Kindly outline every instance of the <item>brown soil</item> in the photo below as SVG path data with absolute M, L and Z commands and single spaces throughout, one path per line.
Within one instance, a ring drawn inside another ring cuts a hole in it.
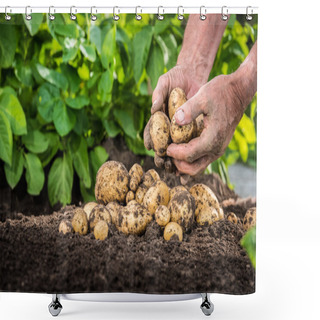
M 29 216 L 10 209 L 10 205 L 5 212 L 6 201 L 1 204 L 3 212 L 7 214 L 4 222 L 0 222 L 0 291 L 45 292 L 49 293 L 108 292 L 167 293 L 190 293 L 209 292 L 239 294 L 247 294 L 255 291 L 255 272 L 239 242 L 244 233 L 241 227 L 226 220 L 219 221 L 210 227 L 198 227 L 194 224 L 190 233 L 185 234 L 182 242 L 174 240 L 167 242 L 163 239 L 163 231 L 153 220 L 143 236 L 126 236 L 120 233 L 112 225 L 109 238 L 103 241 L 95 240 L 93 234 L 82 236 L 75 234 L 65 235 L 58 233 L 58 225 L 63 218 L 71 218 L 74 206 L 69 206 L 51 214 L 39 215 L 30 215 L 32 208 L 27 210 Z M 255 206 L 255 199 L 239 199 L 236 194 L 225 186 L 217 175 L 206 175 L 190 180 L 188 186 L 200 181 L 207 184 L 215 193 L 223 205 L 225 214 L 232 211 L 242 218 L 248 208 Z M 129 168 L 134 163 L 144 161 L 144 169 L 154 167 L 151 158 L 136 157 L 130 152 L 115 147 L 116 143 L 110 140 L 106 142 L 110 158 L 120 160 Z M 179 184 L 179 178 L 172 174 L 167 176 L 159 170 L 161 176 L 171 186 Z M 0 196 L 5 199 L 2 187 Z

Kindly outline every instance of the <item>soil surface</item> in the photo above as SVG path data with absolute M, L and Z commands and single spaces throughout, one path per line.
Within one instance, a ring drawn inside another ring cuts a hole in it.
M 255 291 L 255 272 L 245 252 L 239 243 L 244 233 L 240 225 L 235 225 L 227 220 L 221 220 L 208 227 L 198 227 L 195 223 L 190 233 L 184 235 L 183 241 L 171 240 L 167 243 L 163 238 L 163 230 L 152 220 L 143 236 L 125 236 L 112 225 L 108 239 L 102 241 L 96 240 L 92 234 L 81 236 L 77 234 L 64 235 L 58 232 L 58 225 L 63 218 L 71 219 L 75 206 L 69 206 L 48 214 L 47 207 L 41 215 L 38 206 L 33 216 L 31 206 L 25 211 L 10 210 L 4 211 L 5 200 L 2 204 L 2 222 L 0 222 L 0 291 L 55 293 L 106 292 L 166 293 L 190 293 L 209 292 L 239 294 L 247 294 Z M 187 185 L 192 185 L 197 182 L 205 183 L 213 190 L 224 209 L 225 215 L 229 212 L 235 212 L 242 219 L 247 209 L 256 205 L 253 198 L 241 199 L 221 181 L 217 174 L 199 176 L 190 180 Z M 106 148 L 110 155 L 110 159 L 122 161 L 128 169 L 134 163 L 143 160 L 144 169 L 155 168 L 151 158 L 134 156 L 130 151 L 121 150 L 122 146 L 116 147 L 116 141 L 106 141 Z M 160 175 L 171 187 L 179 184 L 179 177 L 159 171 Z M 1 196 L 5 198 L 1 188 Z

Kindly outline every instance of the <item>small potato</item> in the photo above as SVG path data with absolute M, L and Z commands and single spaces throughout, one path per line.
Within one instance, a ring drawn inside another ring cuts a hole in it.
M 158 156 L 155 152 L 154 158 L 154 162 L 156 166 L 157 167 L 161 169 L 163 169 L 165 166 L 165 157 L 162 157 Z
M 165 206 L 163 205 L 161 205 L 156 209 L 155 214 L 155 219 L 158 224 L 160 227 L 164 227 L 169 223 L 170 219 L 170 213 L 169 209 Z
M 195 201 L 191 194 L 187 191 L 181 191 L 176 193 L 170 201 L 168 207 L 171 217 L 171 221 L 179 224 L 186 231 L 190 229 L 194 220 L 195 205 Z
M 183 240 L 183 230 L 179 224 L 175 222 L 169 222 L 166 226 L 164 230 L 164 238 L 167 242 L 168 241 L 173 237 L 177 238 L 180 242 Z
M 177 185 L 179 186 L 176 186 L 171 189 L 170 190 L 170 199 L 172 199 L 175 194 L 181 191 L 189 191 L 186 189 L 187 188 L 181 185 Z
M 128 204 L 130 201 L 135 199 L 135 195 L 133 191 L 130 190 L 127 194 L 126 197 L 126 203 Z
M 219 218 L 220 220 L 224 219 L 224 212 L 222 207 L 220 205 L 218 210 Z
M 78 208 L 74 210 L 74 215 L 72 219 L 72 226 L 75 232 L 80 234 L 82 235 L 86 235 L 88 231 L 88 222 L 87 217 L 85 212 L 82 208 Z
M 192 121 L 191 123 L 181 126 L 176 123 L 175 117 L 173 117 L 171 121 L 170 131 L 170 135 L 173 142 L 177 144 L 184 143 L 188 143 L 194 136 L 194 132 L 196 131 L 195 122 L 196 121 Z
M 194 197 L 195 201 L 196 208 L 195 211 L 195 216 L 197 217 L 200 211 L 201 211 L 206 207 L 211 207 L 211 206 L 217 209 L 218 213 L 222 216 L 223 211 L 220 211 L 220 206 L 217 198 L 211 189 L 207 186 L 203 184 L 196 184 L 189 189 L 190 194 Z
M 166 155 L 166 151 L 170 141 L 170 122 L 168 118 L 165 114 L 164 112 L 158 111 L 151 116 L 150 123 L 150 134 L 152 142 L 152 146 L 154 150 L 158 156 L 164 156 Z
M 135 195 L 135 200 L 140 204 L 144 203 L 143 202 L 144 197 L 148 189 L 148 187 L 143 184 L 141 184 L 138 188 Z
M 129 185 L 130 189 L 135 192 L 137 189 L 142 180 L 144 174 L 143 169 L 139 164 L 135 163 L 131 168 L 129 171 L 130 182 Z
M 74 231 L 71 223 L 69 220 L 64 219 L 60 222 L 59 227 L 59 232 L 64 234 L 71 233 Z
M 165 182 L 164 182 L 160 180 L 158 181 L 157 181 L 149 188 L 144 197 L 143 204 L 148 211 L 152 214 L 154 214 L 159 205 L 167 205 L 169 201 L 169 191 L 168 187 Z
M 168 111 L 170 120 L 172 120 L 173 116 L 178 108 L 182 106 L 187 100 L 186 94 L 185 94 L 184 90 L 178 87 L 171 91 L 168 102 Z
M 116 202 L 124 203 L 125 201 L 126 195 L 129 190 L 129 174 L 127 170 L 123 164 L 119 162 L 115 161 L 106 161 L 100 168 L 97 173 L 96 179 L 95 192 L 96 199 L 98 203 L 106 205 L 109 202 L 118 201 Z
M 201 114 L 196 118 L 196 124 L 195 137 L 199 137 L 201 134 L 204 128 L 204 116 L 205 115 Z
M 238 223 L 238 219 L 235 213 L 231 212 L 229 214 L 228 212 L 227 219 L 227 220 L 237 225 Z
M 102 220 L 108 222 L 106 223 L 111 224 L 112 220 L 111 215 L 107 208 L 103 205 L 99 205 L 92 209 L 92 210 L 89 217 L 89 223 L 90 231 L 92 232 L 94 229 L 97 223 Z
M 243 226 L 244 230 L 248 230 L 256 225 L 256 208 L 254 207 L 249 209 L 248 209 L 245 215 L 243 222 Z
M 122 207 L 118 202 L 111 202 L 106 205 L 106 208 L 109 212 L 111 216 L 111 220 L 114 225 L 119 225 L 119 214 Z
M 207 207 L 200 211 L 196 219 L 197 223 L 202 226 L 207 226 L 211 225 L 216 221 L 220 220 L 218 211 L 213 207 Z
M 98 206 L 98 203 L 94 202 L 89 202 L 87 203 L 86 203 L 84 207 L 83 208 L 83 209 L 85 212 L 87 216 L 88 221 L 89 219 L 89 217 L 92 210 L 97 204 Z
M 150 188 L 156 181 L 160 180 L 160 177 L 156 170 L 152 169 L 151 169 L 146 172 L 146 173 L 143 180 L 143 184 L 148 188 Z
M 125 234 L 133 234 L 140 235 L 144 233 L 148 224 L 152 221 L 152 217 L 150 213 L 142 206 L 136 201 L 132 199 L 126 207 L 122 207 L 119 217 L 120 223 L 118 229 Z
M 103 240 L 107 238 L 108 237 L 109 227 L 107 222 L 102 220 L 98 222 L 94 228 L 94 233 L 95 239 L 99 240 Z

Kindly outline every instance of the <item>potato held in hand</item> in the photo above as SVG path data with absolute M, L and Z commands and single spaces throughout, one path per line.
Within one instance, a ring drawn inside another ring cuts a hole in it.
M 100 203 L 105 205 L 110 202 L 117 201 L 121 203 L 125 202 L 126 195 L 129 190 L 129 175 L 127 170 L 123 164 L 119 162 L 115 161 L 107 161 L 102 165 L 98 171 L 96 178 L 95 193 L 96 200 Z
M 249 209 L 248 209 L 245 215 L 243 222 L 243 226 L 244 230 L 248 230 L 256 225 L 256 208 L 254 207 Z
M 166 155 L 166 151 L 170 141 L 170 122 L 168 118 L 163 112 L 159 111 L 155 113 L 151 116 L 150 123 L 150 134 L 154 151 L 155 151 L 158 156 L 164 156 Z

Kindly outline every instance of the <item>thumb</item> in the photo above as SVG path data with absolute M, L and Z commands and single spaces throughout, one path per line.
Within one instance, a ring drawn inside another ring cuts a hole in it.
M 186 125 L 190 123 L 197 118 L 200 114 L 205 113 L 205 109 L 204 107 L 205 103 L 202 102 L 201 95 L 197 94 L 194 96 L 186 102 L 179 108 L 178 109 L 174 115 L 177 124 L 183 126 L 181 125 Z

